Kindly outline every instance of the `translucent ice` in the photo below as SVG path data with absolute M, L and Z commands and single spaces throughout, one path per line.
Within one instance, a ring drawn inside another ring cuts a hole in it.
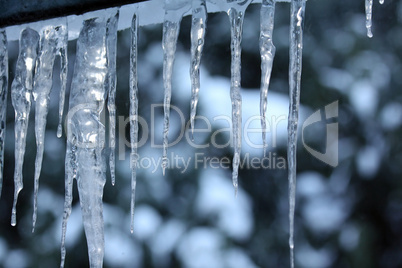
M 59 97 L 59 122 L 57 130 L 57 137 L 61 138 L 62 134 L 62 123 L 64 107 L 65 97 L 65 93 L 67 85 L 68 60 L 67 45 L 68 47 L 68 28 L 66 22 L 65 26 L 60 26 L 55 30 L 58 32 L 57 43 L 57 47 L 58 51 L 57 52 L 60 58 L 60 83 L 61 85 Z
M 33 80 L 39 45 L 39 34 L 35 31 L 29 28 L 25 28 L 21 33 L 19 54 L 16 67 L 15 75 L 11 89 L 11 96 L 12 102 L 15 112 L 15 164 L 14 181 L 15 185 L 14 194 L 14 199 L 12 211 L 11 225 L 16 225 L 16 207 L 19 193 L 23 187 L 23 176 L 22 174 L 25 151 L 27 131 L 30 111 L 33 86 Z
M 105 142 L 105 128 L 99 119 L 104 106 L 107 93 L 106 81 L 109 75 L 107 56 L 107 47 L 108 43 L 107 28 L 108 22 L 118 11 L 114 10 L 103 17 L 94 18 L 84 21 L 77 43 L 77 50 L 72 85 L 71 84 L 69 111 L 67 118 L 67 148 L 65 164 L 66 175 L 65 188 L 65 199 L 62 232 L 61 267 L 64 267 L 65 253 L 65 240 L 67 220 L 71 212 L 73 178 L 77 180 L 81 208 L 85 232 L 87 240 L 90 267 L 102 267 L 104 252 L 104 231 L 102 198 L 106 177 L 106 165 L 103 153 Z
M 0 33 L 0 197 L 1 197 L 3 178 L 4 156 L 4 146 L 6 130 L 6 114 L 7 106 L 8 84 L 8 59 L 7 42 L 7 38 L 5 30 L 1 30 Z
M 116 108 L 115 104 L 116 90 L 116 57 L 117 35 L 117 28 L 119 16 L 118 11 L 115 16 L 110 17 L 107 22 L 107 50 L 108 72 L 107 77 L 105 82 L 107 87 L 108 93 L 108 101 L 107 105 L 109 113 L 109 140 L 110 150 L 109 163 L 112 185 L 116 184 L 115 183 L 115 148 Z
M 275 53 L 276 49 L 273 44 L 272 37 L 274 26 L 275 0 L 263 0 L 262 3 L 260 17 L 260 41 L 261 69 L 261 78 L 260 101 L 260 113 L 261 117 L 262 137 L 263 141 L 264 157 L 266 154 L 267 143 L 266 140 L 266 119 L 267 101 L 268 91 Z
M 240 94 L 241 82 L 241 50 L 242 30 L 245 10 L 251 2 L 251 0 L 236 1 L 230 0 L 221 0 L 216 2 L 221 8 L 224 11 L 228 14 L 231 26 L 231 81 L 230 94 L 232 106 L 232 126 L 234 150 L 232 180 L 235 190 L 235 194 L 237 194 L 238 184 L 238 171 L 240 163 L 241 143 L 242 140 L 241 135 L 242 117 L 241 119 L 242 103 L 242 99 Z
M 194 122 L 198 100 L 198 95 L 200 88 L 200 65 L 203 48 L 206 29 L 207 13 L 205 0 L 193 0 L 192 5 L 192 14 L 191 37 L 191 64 L 190 68 L 191 88 L 192 93 L 191 96 L 191 108 L 190 121 L 192 133 L 193 135 L 194 127 Z
M 131 219 L 130 230 L 133 234 L 134 226 L 134 215 L 135 201 L 136 179 L 136 174 L 138 158 L 137 152 L 138 140 L 138 87 L 137 64 L 137 54 L 138 50 L 137 46 L 138 32 L 138 16 L 137 12 L 135 12 L 132 19 L 131 36 L 130 64 L 130 131 L 131 153 L 130 157 L 131 173 Z
M 163 25 L 163 29 L 162 44 L 164 53 L 163 66 L 164 103 L 164 117 L 163 140 L 163 152 L 162 163 L 163 175 L 168 163 L 167 155 L 170 109 L 172 85 L 172 76 L 177 40 L 180 28 L 180 23 L 184 13 L 190 9 L 191 5 L 189 0 L 165 0 L 165 15 Z
M 367 35 L 369 38 L 373 37 L 372 30 L 371 31 L 372 23 L 372 12 L 373 0 L 365 0 L 365 4 L 366 20 Z
M 290 31 L 290 49 L 289 78 L 289 90 L 290 100 L 288 122 L 288 169 L 289 191 L 289 210 L 290 232 L 289 242 L 291 267 L 294 267 L 294 241 L 293 237 L 294 231 L 295 193 L 296 193 L 296 163 L 297 141 L 297 131 L 299 110 L 301 81 L 302 63 L 303 33 L 303 26 L 305 11 L 305 0 L 293 0 L 291 4 Z
M 62 64 L 60 72 L 62 92 L 65 91 L 66 79 L 64 72 L 67 70 L 65 49 L 66 43 L 67 30 L 65 26 L 49 26 L 43 29 L 40 44 L 40 50 L 35 78 L 33 93 L 36 105 L 35 108 L 35 132 L 37 148 L 35 163 L 34 186 L 34 201 L 33 224 L 33 232 L 35 227 L 37 216 L 37 198 L 39 186 L 39 179 L 41 171 L 44 149 L 44 143 L 49 101 L 50 101 L 50 93 L 52 88 L 53 76 L 53 70 L 56 54 L 62 55 L 61 50 L 64 51 L 63 59 L 61 59 Z M 59 106 L 62 109 L 64 105 Z M 62 94 L 64 99 L 64 92 Z

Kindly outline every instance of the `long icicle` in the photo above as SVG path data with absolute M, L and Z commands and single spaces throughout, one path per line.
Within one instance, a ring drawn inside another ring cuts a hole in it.
M 181 21 L 184 13 L 190 9 L 189 0 L 180 0 L 176 1 L 172 0 L 165 0 L 165 15 L 163 25 L 163 29 L 162 44 L 164 53 L 163 64 L 163 74 L 164 96 L 164 117 L 163 140 L 163 145 L 162 168 L 164 174 L 167 167 L 168 161 L 167 157 L 168 139 L 170 112 L 171 95 L 172 87 L 172 76 L 177 42 Z
M 62 229 L 61 262 L 61 267 L 64 267 L 66 251 L 65 244 L 67 221 L 71 212 L 73 178 L 77 180 L 78 189 L 85 233 L 87 239 L 90 267 L 102 267 L 104 252 L 104 235 L 103 206 L 102 202 L 103 190 L 106 180 L 106 165 L 103 153 L 105 142 L 105 127 L 102 123 L 100 116 L 105 104 L 107 94 L 106 85 L 108 73 L 107 54 L 107 20 L 111 17 L 116 15 L 117 9 L 113 9 L 107 16 L 85 20 L 77 42 L 77 48 L 73 79 L 71 87 L 69 110 L 67 121 L 67 147 L 65 165 L 66 174 L 65 189 L 65 199 Z
M 57 131 L 57 137 L 61 139 L 62 133 L 62 123 L 64 108 L 65 98 L 65 94 L 67 86 L 68 59 L 68 54 L 67 50 L 68 42 L 68 30 L 67 19 L 65 26 L 60 26 L 55 30 L 59 32 L 58 45 L 58 54 L 60 58 L 60 82 L 61 86 L 59 96 L 59 121 Z
M 116 130 L 116 107 L 115 103 L 116 93 L 116 83 L 117 78 L 116 73 L 116 58 L 117 36 L 117 30 L 119 15 L 117 11 L 116 15 L 110 18 L 107 23 L 107 48 L 108 70 L 108 74 L 106 80 L 107 87 L 108 93 L 108 99 L 107 106 L 109 114 L 109 143 L 110 147 L 109 164 L 112 185 L 116 184 L 115 183 L 115 144 L 116 140 L 115 136 Z
M 193 0 L 192 5 L 192 14 L 191 37 L 191 64 L 190 68 L 191 88 L 192 93 L 191 98 L 191 109 L 190 120 L 192 136 L 194 132 L 194 122 L 196 114 L 196 110 L 198 102 L 198 96 L 200 88 L 200 66 L 201 58 L 203 50 L 207 19 L 207 13 L 205 0 Z
M 8 60 L 7 39 L 6 30 L 0 30 L 0 196 L 1 198 L 3 179 L 4 157 L 4 151 L 6 131 L 6 116 L 7 106 L 8 84 Z
M 367 36 L 370 38 L 374 37 L 373 36 L 371 26 L 372 28 L 372 12 L 373 0 L 365 0 L 365 4 L 366 20 Z
M 137 150 L 138 142 L 138 87 L 137 64 L 137 55 L 138 49 L 137 45 L 138 35 L 138 7 L 134 14 L 132 19 L 131 32 L 131 39 L 130 62 L 130 130 L 131 152 L 130 158 L 131 176 L 131 217 L 130 230 L 133 234 L 134 226 L 134 216 L 135 202 L 136 180 L 136 174 L 138 158 Z
M 27 131 L 30 113 L 34 74 L 39 44 L 39 34 L 30 28 L 26 28 L 21 32 L 19 56 L 18 55 L 15 77 L 12 84 L 11 93 L 12 104 L 15 110 L 15 164 L 14 181 L 15 185 L 14 192 L 14 198 L 12 212 L 11 223 L 12 227 L 16 225 L 16 217 L 18 196 L 23 187 L 23 177 L 22 173 L 25 151 Z
M 231 2 L 227 11 L 231 26 L 231 82 L 230 93 L 232 108 L 232 126 L 234 150 L 234 156 L 232 165 L 233 169 L 232 174 L 232 182 L 235 189 L 235 195 L 237 195 L 238 187 L 238 171 L 240 163 L 240 159 L 242 138 L 241 134 L 242 120 L 241 114 L 242 110 L 242 100 L 240 92 L 241 84 L 241 50 L 242 30 L 245 10 L 251 2 L 250 0 L 246 1 L 240 2 Z
M 33 94 L 36 105 L 35 106 L 35 133 L 37 150 L 35 162 L 34 185 L 34 198 L 33 221 L 33 225 L 32 232 L 34 232 L 37 216 L 37 198 L 39 187 L 39 179 L 41 171 L 44 151 L 44 144 L 46 127 L 49 101 L 50 101 L 50 94 L 53 82 L 53 69 L 56 55 L 59 50 L 60 37 L 62 40 L 66 34 L 66 28 L 63 26 L 49 26 L 44 28 L 42 34 L 40 42 L 40 50 L 35 78 Z
M 290 26 L 290 52 L 289 75 L 289 90 L 290 100 L 288 122 L 288 169 L 289 191 L 289 217 L 290 225 L 289 230 L 290 234 L 289 239 L 291 268 L 294 267 L 294 224 L 295 204 L 296 184 L 296 164 L 297 142 L 297 131 L 299 110 L 301 81 L 302 63 L 303 31 L 303 25 L 304 21 L 306 0 L 292 0 L 291 3 Z
M 259 41 L 261 60 L 261 77 L 260 100 L 260 110 L 262 133 L 263 146 L 264 158 L 266 155 L 267 144 L 266 137 L 266 120 L 267 100 L 268 92 L 275 53 L 276 49 L 273 43 L 272 39 L 273 35 L 274 23 L 275 6 L 276 0 L 263 0 L 262 3 L 260 15 L 260 41 Z

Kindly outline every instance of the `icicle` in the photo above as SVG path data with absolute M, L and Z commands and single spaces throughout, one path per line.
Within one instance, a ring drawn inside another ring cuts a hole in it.
M 170 108 L 171 98 L 172 78 L 173 66 L 175 57 L 176 45 L 180 28 L 180 24 L 183 14 L 190 9 L 190 4 L 189 0 L 165 0 L 165 15 L 163 25 L 163 31 L 162 44 L 164 53 L 163 66 L 164 101 L 164 117 L 163 140 L 163 151 L 162 164 L 163 174 L 165 174 L 165 170 L 167 166 L 167 156 L 168 138 L 169 126 Z
M 60 58 L 60 83 L 61 85 L 59 97 L 59 121 L 57 131 L 57 137 L 61 139 L 62 133 L 62 123 L 64 107 L 65 97 L 65 93 L 67 85 L 68 60 L 67 45 L 68 47 L 68 27 L 66 22 L 65 26 L 59 26 L 55 28 L 59 35 L 58 38 L 58 54 Z
M 365 4 L 366 20 L 367 36 L 370 38 L 374 37 L 373 36 L 371 28 L 372 26 L 372 12 L 373 0 L 365 0 Z
M 384 4 L 384 0 L 379 0 L 380 5 L 381 4 Z
M 240 92 L 241 82 L 241 49 L 242 29 L 244 17 L 244 13 L 246 9 L 251 2 L 251 0 L 236 1 L 230 0 L 225 0 L 223 1 L 218 1 L 217 3 L 223 11 L 227 12 L 231 26 L 231 81 L 230 94 L 232 106 L 232 125 L 233 137 L 234 151 L 232 179 L 235 190 L 235 195 L 237 195 L 238 185 L 238 170 L 240 162 L 241 144 L 242 140 L 241 135 L 241 128 L 242 124 L 241 111 L 242 101 Z
M 191 66 L 190 70 L 191 86 L 192 93 L 191 102 L 191 111 L 190 120 L 192 135 L 194 131 L 194 122 L 196 113 L 196 109 L 198 101 L 198 95 L 200 87 L 200 64 L 204 43 L 204 39 L 206 30 L 207 14 L 206 5 L 205 0 L 193 0 L 192 5 L 192 15 L 191 38 Z
M 71 87 L 69 110 L 67 121 L 67 148 L 65 164 L 66 173 L 64 214 L 62 228 L 61 267 L 64 267 L 65 255 L 65 237 L 68 217 L 71 213 L 73 178 L 77 180 L 82 215 L 88 248 L 90 267 L 102 267 L 104 251 L 104 232 L 102 199 L 104 186 L 106 181 L 106 163 L 102 154 L 105 144 L 105 128 L 100 119 L 100 115 L 103 109 L 107 93 L 105 84 L 108 78 L 107 51 L 107 42 L 108 38 L 106 29 L 108 17 L 115 16 L 117 11 L 113 11 L 107 18 L 95 18 L 84 21 L 77 43 L 77 48 L 73 79 Z
M 138 87 L 137 64 L 137 54 L 138 50 L 137 46 L 138 32 L 138 7 L 132 18 L 131 35 L 130 65 L 130 130 L 131 152 L 130 158 L 131 162 L 131 204 L 131 219 L 130 230 L 133 234 L 134 226 L 134 216 L 135 202 L 136 180 L 136 173 L 138 157 L 137 151 L 138 141 Z
M 303 31 L 303 27 L 305 12 L 305 0 L 292 0 L 291 5 L 290 30 L 290 53 L 289 76 L 289 89 L 290 99 L 288 123 L 288 169 L 289 191 L 289 210 L 290 232 L 289 242 L 291 267 L 294 268 L 294 239 L 293 237 L 294 231 L 295 195 L 296 191 L 296 163 L 297 141 L 298 112 L 299 108 L 301 80 L 302 64 Z
M 107 48 L 108 70 L 108 74 L 106 80 L 107 89 L 108 93 L 108 101 L 107 106 L 109 114 L 109 138 L 110 150 L 109 163 L 111 178 L 112 185 L 116 184 L 115 183 L 115 148 L 116 108 L 115 104 L 116 90 L 116 57 L 117 35 L 117 30 L 119 15 L 117 11 L 116 15 L 110 18 L 107 23 Z
M 268 91 L 274 58 L 276 49 L 273 43 L 272 39 L 272 35 L 274 26 L 275 0 L 263 0 L 262 3 L 260 17 L 260 41 L 261 67 L 261 78 L 260 101 L 260 111 L 261 119 L 262 133 L 264 156 L 265 158 L 266 154 L 267 143 L 266 140 L 266 121 L 267 99 Z
M 35 78 L 33 94 L 36 103 L 35 118 L 35 132 L 37 148 L 35 163 L 34 186 L 34 200 L 33 223 L 33 227 L 32 232 L 34 232 L 37 216 L 37 198 L 39 186 L 39 179 L 41 171 L 44 149 L 44 143 L 49 101 L 50 101 L 50 93 L 52 88 L 54 63 L 59 44 L 59 38 L 63 39 L 66 34 L 66 28 L 63 26 L 49 26 L 44 28 L 40 42 L 40 50 Z M 63 80 L 62 83 L 63 88 Z
M 3 178 L 4 156 L 4 150 L 6 130 L 6 116 L 7 104 L 8 82 L 8 60 L 7 41 L 6 30 L 0 30 L 0 197 L 1 197 Z
M 31 97 L 33 85 L 33 80 L 39 44 L 39 34 L 35 31 L 29 28 L 25 28 L 21 33 L 19 54 L 14 78 L 11 89 L 11 94 L 12 104 L 15 110 L 15 164 L 14 181 L 15 185 L 13 206 L 12 211 L 11 225 L 16 226 L 16 207 L 19 193 L 23 187 L 23 177 L 22 173 L 24 157 L 25 153 L 26 139 L 31 103 Z

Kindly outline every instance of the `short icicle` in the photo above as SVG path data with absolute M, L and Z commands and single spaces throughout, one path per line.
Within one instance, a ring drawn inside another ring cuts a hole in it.
M 262 133 L 263 146 L 264 158 L 266 155 L 267 144 L 266 137 L 266 120 L 267 100 L 268 92 L 275 53 L 276 49 L 272 41 L 274 25 L 274 20 L 275 8 L 276 0 L 263 0 L 262 3 L 260 15 L 260 41 L 259 41 L 261 60 L 261 77 L 260 100 L 260 110 Z
M 6 31 L 2 29 L 0 32 L 0 198 L 1 196 L 3 180 L 4 156 L 4 152 L 6 129 L 6 114 L 7 106 L 8 84 L 8 57 L 7 42 L 7 38 Z
M 138 49 L 137 45 L 138 35 L 138 10 L 136 10 L 132 18 L 131 35 L 130 63 L 130 132 L 131 152 L 130 156 L 131 178 L 131 215 L 130 232 L 133 233 L 134 229 L 134 216 L 135 202 L 136 180 L 136 176 L 138 157 L 137 151 L 138 141 L 138 86 L 137 63 L 137 57 Z
M 16 216 L 18 196 L 23 187 L 23 176 L 22 174 L 26 143 L 26 139 L 32 98 L 33 82 L 35 68 L 39 45 L 39 34 L 34 30 L 30 28 L 26 28 L 21 33 L 19 54 L 14 78 L 11 89 L 11 96 L 12 102 L 15 112 L 15 164 L 14 181 L 15 185 L 13 206 L 12 210 L 11 225 L 16 226 Z
M 64 267 L 66 253 L 65 244 L 67 221 L 71 212 L 73 178 L 77 180 L 78 189 L 85 233 L 87 241 L 90 267 L 102 267 L 104 252 L 104 228 L 102 199 L 104 186 L 106 181 L 106 164 L 103 154 L 105 143 L 105 127 L 101 122 L 100 116 L 105 104 L 107 94 L 106 85 L 108 77 L 107 50 L 107 20 L 116 15 L 117 9 L 110 11 L 105 11 L 105 16 L 95 18 L 84 21 L 77 43 L 77 50 L 73 77 L 70 94 L 69 112 L 67 118 L 67 147 L 65 165 L 66 174 L 65 189 L 65 199 L 62 229 L 61 267 Z
M 33 221 L 33 225 L 32 232 L 34 232 L 37 216 L 37 198 L 39 187 L 39 181 L 42 165 L 44 149 L 44 145 L 46 126 L 47 121 L 48 107 L 50 99 L 50 93 L 52 88 L 53 78 L 53 70 L 56 54 L 59 53 L 59 46 L 60 38 L 64 39 L 64 37 L 67 33 L 65 26 L 48 26 L 43 29 L 40 44 L 40 50 L 38 58 L 37 70 L 36 70 L 33 94 L 35 102 L 35 133 L 37 149 L 35 162 L 34 185 L 34 198 Z M 62 88 L 64 81 L 61 81 Z
M 367 36 L 370 38 L 374 37 L 373 36 L 371 26 L 372 28 L 372 12 L 373 0 L 365 0 L 365 4 L 366 20 Z
M 61 139 L 62 133 L 62 123 L 64 108 L 65 99 L 65 95 L 67 84 L 68 60 L 67 45 L 68 47 L 68 27 L 67 20 L 65 26 L 63 25 L 56 27 L 56 32 L 58 32 L 57 45 L 58 50 L 57 52 L 60 58 L 60 82 L 61 86 L 59 96 L 59 121 L 57 131 L 57 137 Z
M 117 29 L 119 17 L 119 13 L 117 11 L 116 15 L 110 18 L 107 23 L 107 48 L 108 70 L 108 74 L 106 79 L 106 83 L 108 92 L 108 99 L 107 106 L 109 114 L 109 145 L 110 147 L 109 164 L 112 186 L 115 184 L 115 144 L 116 140 L 115 136 L 116 130 L 116 107 L 115 103 L 116 93 L 116 83 L 117 78 L 116 73 L 116 58 L 117 36 Z
M 162 169 L 164 175 L 167 167 L 168 159 L 167 160 L 168 137 L 169 127 L 170 109 L 172 85 L 172 77 L 177 41 L 180 28 L 180 24 L 183 16 L 190 8 L 190 0 L 165 0 L 165 12 L 163 26 L 162 46 L 164 54 L 163 63 L 163 75 L 164 97 L 164 116 L 163 139 Z
M 241 87 L 241 49 L 242 31 L 244 16 L 244 14 L 248 6 L 251 2 L 251 0 L 240 1 L 240 0 L 235 1 L 227 0 L 221 0 L 217 2 L 221 9 L 227 13 L 229 17 L 231 28 L 231 80 L 230 93 L 232 108 L 232 126 L 234 150 L 232 178 L 233 185 L 235 189 L 235 195 L 237 195 L 238 187 L 238 171 L 240 163 L 240 159 L 242 138 L 241 136 L 242 120 L 241 114 L 242 110 L 242 100 L 240 91 Z
M 203 52 L 204 40 L 206 31 L 207 13 L 205 0 L 192 0 L 192 14 L 191 37 L 191 63 L 190 67 L 191 89 L 191 106 L 190 123 L 192 136 L 194 132 L 194 122 L 196 114 L 196 110 L 198 102 L 198 98 L 200 87 L 200 65 L 202 53 Z
M 299 111 L 302 63 L 303 31 L 303 25 L 304 21 L 306 0 L 292 0 L 291 3 L 290 28 L 290 52 L 289 75 L 289 90 L 290 100 L 288 122 L 288 169 L 289 191 L 289 217 L 290 225 L 289 230 L 290 234 L 289 239 L 291 268 L 294 268 L 294 223 L 296 184 L 296 164 L 297 142 L 297 131 Z

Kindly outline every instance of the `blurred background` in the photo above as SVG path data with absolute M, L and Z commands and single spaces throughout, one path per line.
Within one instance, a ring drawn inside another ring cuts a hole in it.
M 187 139 L 191 92 L 189 75 L 191 16 L 183 18 L 177 48 L 173 82 L 170 141 L 178 141 L 169 148 L 169 165 L 165 177 L 153 161 L 160 162 L 163 120 L 162 45 L 162 24 L 140 27 L 139 34 L 138 73 L 139 79 L 139 113 L 146 123 L 141 125 L 140 136 L 144 141 L 138 152 L 142 161 L 138 170 L 134 235 L 130 234 L 130 197 L 129 132 L 129 64 L 130 30 L 118 32 L 117 68 L 118 74 L 117 97 L 118 133 L 116 185 L 111 186 L 109 172 L 104 192 L 105 248 L 104 267 L 237 267 L 241 268 L 264 267 L 290 267 L 288 241 L 288 189 L 286 157 L 288 99 L 289 3 L 276 3 L 274 43 L 277 48 L 268 96 L 268 156 L 270 165 L 247 165 L 252 159 L 263 160 L 261 135 L 258 130 L 260 72 L 259 39 L 259 4 L 251 4 L 246 11 L 243 32 L 242 71 L 243 127 L 251 131 L 243 136 L 242 160 L 244 164 L 239 173 L 239 192 L 235 198 L 231 178 L 231 163 L 224 162 L 223 168 L 210 160 L 214 157 L 222 162 L 233 158 L 229 120 L 231 114 L 230 95 L 230 24 L 226 13 L 209 14 L 201 72 L 200 98 L 197 115 L 204 117 L 196 119 L 194 141 Z M 400 140 L 402 119 L 402 1 L 387 1 L 382 5 L 374 0 L 373 13 L 373 38 L 366 37 L 364 1 L 329 1 L 309 0 L 306 7 L 301 98 L 300 133 L 305 119 L 319 109 L 323 115 L 325 105 L 338 101 L 339 116 L 333 120 L 339 127 L 339 163 L 335 168 L 318 160 L 306 150 L 299 135 L 298 151 L 296 216 L 295 221 L 295 267 L 402 267 L 402 144 Z M 19 196 L 17 227 L 10 226 L 13 195 L 14 149 L 14 113 L 9 94 L 3 189 L 0 202 L 0 267 L 58 267 L 60 262 L 61 222 L 63 218 L 65 135 L 59 140 L 56 136 L 58 115 L 59 63 L 57 59 L 45 141 L 45 152 L 38 199 L 38 219 L 35 233 L 31 233 L 32 219 L 34 161 L 36 149 L 32 108 L 24 167 L 24 188 Z M 66 267 L 88 267 L 87 248 L 82 223 L 77 189 L 74 184 L 73 211 L 68 223 Z M 326 126 L 329 122 L 324 120 L 304 128 L 304 143 L 323 154 L 326 150 Z M 9 42 L 10 86 L 13 79 L 19 42 Z M 72 76 L 75 57 L 76 40 L 69 43 L 69 81 Z M 197 148 L 193 144 L 210 146 Z

